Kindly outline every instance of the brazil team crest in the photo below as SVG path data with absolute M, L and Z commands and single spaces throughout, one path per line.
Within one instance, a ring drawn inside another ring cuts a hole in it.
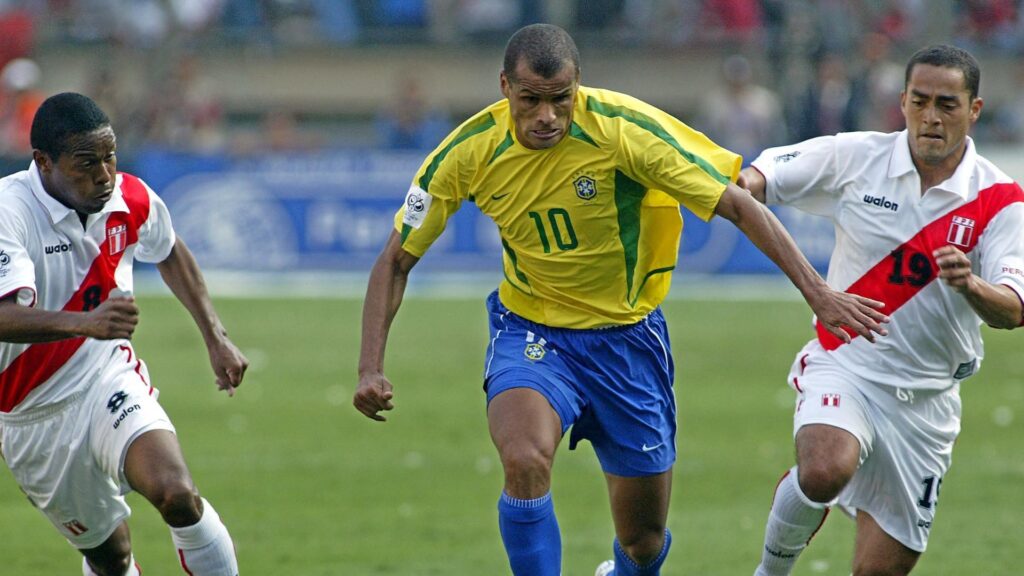
M 546 355 L 546 351 L 542 343 L 528 343 L 524 351 L 524 354 L 528 360 L 539 361 Z
M 581 175 L 575 179 L 573 183 L 575 190 L 577 196 L 584 200 L 590 200 L 595 197 L 597 193 L 596 186 L 596 181 L 592 178 L 585 175 Z
M 524 356 L 531 361 L 539 361 L 543 359 L 547 351 L 545 347 L 547 343 L 545 339 L 531 331 L 527 331 L 525 340 L 527 344 L 524 350 Z

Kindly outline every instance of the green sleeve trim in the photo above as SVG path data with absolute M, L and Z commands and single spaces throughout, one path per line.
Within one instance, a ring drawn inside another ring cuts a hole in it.
M 441 163 L 452 149 L 465 140 L 473 136 L 486 131 L 496 125 L 495 121 L 492 114 L 487 113 L 472 121 L 463 127 L 455 137 L 443 148 L 435 154 L 418 182 L 420 188 L 425 191 L 429 191 L 429 185 Z
M 732 180 L 728 175 L 723 175 L 709 162 L 683 148 L 674 137 L 655 120 L 641 112 L 621 106 L 605 103 L 597 100 L 592 96 L 587 97 L 587 110 L 611 118 L 621 118 L 651 133 L 671 146 L 689 162 L 696 165 L 703 171 L 720 183 L 726 184 Z
M 413 229 L 413 227 L 407 224 L 403 223 L 401 231 L 401 244 L 405 245 L 404 244 L 407 238 Z
M 506 132 L 506 135 L 504 139 L 498 146 L 495 150 L 492 156 L 488 162 L 488 166 L 492 163 L 509 148 L 514 144 L 511 132 Z

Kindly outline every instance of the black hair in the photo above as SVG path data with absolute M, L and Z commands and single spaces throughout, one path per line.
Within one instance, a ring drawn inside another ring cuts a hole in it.
M 520 29 L 511 36 L 506 47 L 503 64 L 506 77 L 514 81 L 516 66 L 524 58 L 529 69 L 545 78 L 550 78 L 562 70 L 568 60 L 578 74 L 580 70 L 579 53 L 574 41 L 564 29 L 550 24 L 531 24 Z
M 110 124 L 109 118 L 91 98 L 71 91 L 54 95 L 46 99 L 36 112 L 31 126 L 30 139 L 31 146 L 55 160 L 68 151 L 67 141 L 70 136 L 88 133 Z
M 980 67 L 976 59 L 967 51 L 951 45 L 940 44 L 928 46 L 919 50 L 910 58 L 905 71 L 905 88 L 908 84 L 914 67 L 918 64 L 930 65 L 939 67 L 959 69 L 963 74 L 965 88 L 969 91 L 971 101 L 978 96 L 980 87 Z

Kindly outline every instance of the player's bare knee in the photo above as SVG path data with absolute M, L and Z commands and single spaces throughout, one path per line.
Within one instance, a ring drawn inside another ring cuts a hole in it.
M 126 538 L 114 538 L 106 542 L 102 548 L 102 552 L 96 550 L 85 553 L 91 568 L 100 576 L 122 576 L 128 571 L 131 561 L 131 551 L 130 540 Z
M 801 463 L 798 468 L 799 473 L 798 482 L 801 490 L 808 499 L 820 503 L 826 503 L 835 499 L 849 481 L 852 475 L 843 466 L 831 461 L 824 460 Z
M 175 527 L 188 526 L 197 523 L 202 515 L 202 503 L 198 491 L 191 482 L 175 481 L 164 485 L 161 491 L 153 501 L 154 506 L 156 507 L 167 524 Z
M 507 484 L 520 490 L 532 493 L 538 490 L 545 490 L 550 481 L 552 459 L 542 451 L 529 446 L 512 449 L 508 449 L 502 452 L 501 459 Z M 518 497 L 525 497 L 521 494 L 512 494 Z M 544 494 L 535 495 L 530 494 L 530 498 Z

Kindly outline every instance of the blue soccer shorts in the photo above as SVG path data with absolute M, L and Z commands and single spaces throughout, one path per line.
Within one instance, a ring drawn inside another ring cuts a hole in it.
M 493 292 L 487 300 L 491 337 L 485 360 L 484 385 L 488 402 L 500 393 L 513 388 L 530 388 L 543 395 L 561 419 L 563 434 L 571 428 L 570 449 L 574 449 L 581 439 L 590 440 L 604 472 L 619 476 L 638 477 L 660 474 L 671 468 L 675 460 L 676 409 L 673 386 L 674 367 L 666 324 L 661 309 L 656 309 L 636 324 L 596 329 L 575 329 L 555 328 L 532 322 L 510 312 Z

